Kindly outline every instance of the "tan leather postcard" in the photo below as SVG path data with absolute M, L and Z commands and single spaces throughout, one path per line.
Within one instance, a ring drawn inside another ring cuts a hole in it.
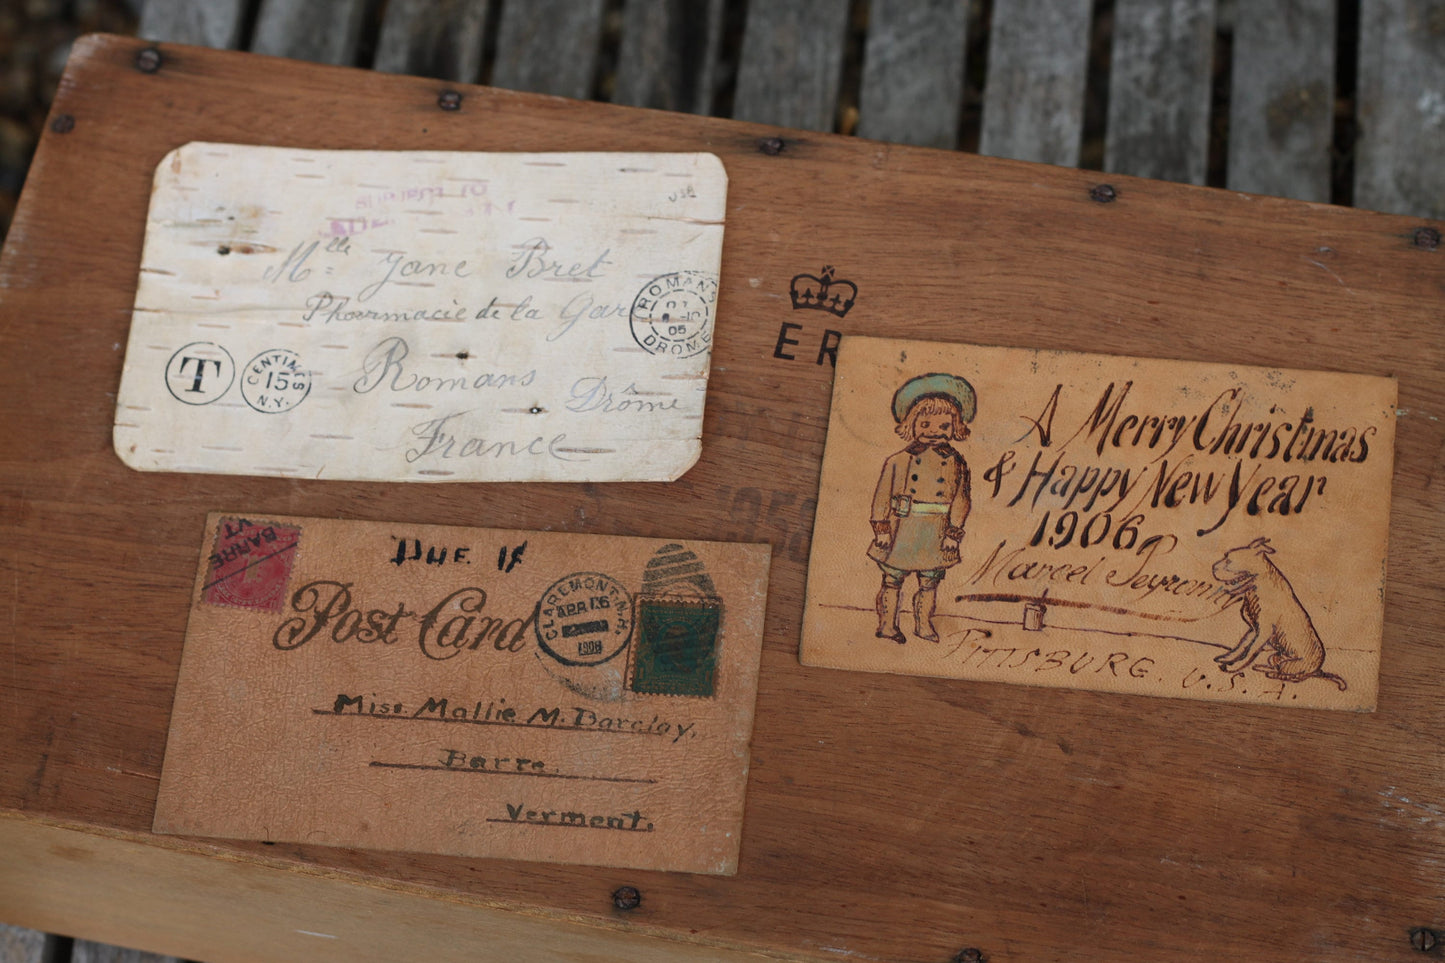
M 156 169 L 136 299 L 115 416 L 114 447 L 132 469 L 381 481 L 667 481 L 679 477 L 698 459 L 717 298 L 727 181 L 721 162 L 712 154 L 325 151 L 196 142 L 173 150 Z
M 769 568 L 769 546 L 225 513 L 208 517 L 154 819 L 156 832 L 732 875 L 737 864 Z
M 1336 709 L 1374 709 L 1381 641 L 1396 394 L 1392 378 L 964 345 L 846 337 L 839 350 L 808 579 L 801 659 L 809 665 L 1208 700 Z

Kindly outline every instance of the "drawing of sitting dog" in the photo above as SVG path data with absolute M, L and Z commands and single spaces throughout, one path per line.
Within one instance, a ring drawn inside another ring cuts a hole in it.
M 1266 664 L 1254 667 L 1270 678 L 1292 683 L 1316 677 L 1334 681 L 1343 692 L 1348 686 L 1338 675 L 1321 670 L 1326 651 L 1309 615 L 1280 569 L 1268 558 L 1276 552 L 1266 537 L 1259 537 L 1247 545 L 1230 549 L 1212 567 L 1213 574 L 1231 596 L 1241 601 L 1240 613 L 1247 627 L 1237 646 L 1214 659 L 1225 672 L 1235 672 L 1249 667 L 1266 648 L 1272 650 Z

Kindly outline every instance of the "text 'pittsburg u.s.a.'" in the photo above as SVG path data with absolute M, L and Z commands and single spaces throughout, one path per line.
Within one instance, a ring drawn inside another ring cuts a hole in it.
M 849 337 L 840 347 L 814 535 L 801 653 L 805 664 L 1222 701 L 1361 710 L 1374 708 L 1381 644 L 1396 393 L 1392 378 Z
M 209 519 L 192 603 L 155 818 L 157 832 L 722 874 L 736 872 L 769 564 L 768 546 L 214 513 Z
M 682 475 L 698 458 L 717 297 L 728 178 L 712 154 L 383 152 L 309 150 L 191 142 L 172 152 L 157 166 L 132 324 L 115 416 L 114 449 L 133 469 L 384 481 L 668 481 Z

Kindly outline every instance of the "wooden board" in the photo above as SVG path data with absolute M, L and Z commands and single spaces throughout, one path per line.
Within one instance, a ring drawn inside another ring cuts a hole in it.
M 1116 4 L 1104 169 L 1127 174 L 1195 184 L 1205 183 L 1209 134 L 1210 81 L 1213 45 L 1214 0 L 1121 0 Z
M 1239 5 L 1234 31 L 1228 147 L 1227 180 L 1232 189 L 1327 203 L 1331 192 L 1330 153 L 1333 135 L 1335 82 L 1335 3 L 1330 0 L 1273 0 Z
M 485 26 L 488 14 L 488 0 L 394 0 L 386 4 L 373 69 L 473 83 L 480 78 Z
M 1360 207 L 1423 217 L 1445 217 L 1445 165 L 1425 159 L 1438 159 L 1445 150 L 1445 12 L 1437 0 L 1364 0 L 1361 4 L 1357 94 L 1359 133 L 1355 165 L 1354 203 Z
M 0 959 L 8 963 L 46 963 L 47 944 L 54 942 L 55 938 L 34 930 L 0 923 Z
M 786 2 L 750 5 L 741 51 L 733 115 L 738 119 L 816 131 L 833 131 L 835 125 L 848 23 L 849 0 L 790 0 Z
M 604 8 L 603 0 L 535 0 L 526 3 L 510 2 L 504 4 L 499 22 L 495 61 L 490 80 L 495 86 L 576 98 L 586 98 L 592 95 L 601 34 Z
M 708 0 L 705 6 L 686 0 L 628 0 L 624 7 L 613 102 L 624 105 L 710 114 L 715 91 L 724 12 L 724 0 Z
M 191 0 L 145 0 L 136 34 L 142 38 L 223 48 L 233 48 L 240 45 L 242 28 L 248 0 L 214 0 L 203 5 Z
M 99 37 L 79 42 L 54 110 L 76 118 L 70 133 L 44 135 L 0 265 L 0 561 L 7 593 L 0 625 L 0 807 L 7 813 L 0 886 L 12 923 L 213 960 L 306 956 L 296 930 L 339 931 L 273 919 L 298 905 L 360 935 L 355 943 L 315 939 L 316 958 L 457 958 L 457 933 L 507 935 L 508 959 L 562 959 L 597 941 L 620 959 L 735 957 L 758 951 L 796 959 L 944 960 L 975 946 L 995 962 L 1067 958 L 1087 946 L 1091 960 L 1408 961 L 1410 928 L 1445 924 L 1439 869 L 1445 856 L 1438 679 L 1445 670 L 1445 525 L 1437 485 L 1445 463 L 1445 331 L 1438 322 L 1445 254 L 1414 245 L 1415 220 L 1111 176 L 1116 202 L 1089 199 L 1102 175 L 813 134 L 792 135 L 774 156 L 758 147 L 775 129 L 466 87 L 460 111 L 437 109 L 437 82 L 165 45 L 161 71 L 144 75 L 132 66 L 141 41 Z M 1206 704 L 802 668 L 797 661 L 802 595 L 837 332 L 1395 375 L 1401 388 L 1378 711 L 1369 716 Z M 166 151 L 195 138 L 326 148 L 715 151 L 730 173 L 728 224 L 702 461 L 674 485 L 460 485 L 445 488 L 132 473 L 111 454 L 109 437 L 153 168 Z M 774 555 L 739 872 L 730 879 L 256 843 L 205 843 L 148 833 L 205 512 L 239 504 L 290 514 L 472 525 L 499 515 L 518 528 L 771 542 Z M 790 279 L 828 265 L 859 288 L 847 316 L 790 307 Z M 625 883 L 643 894 L 631 915 L 614 909 L 610 893 Z M 404 944 L 366 920 L 407 921 Z
M 859 135 L 869 138 L 949 149 L 957 144 L 963 95 L 968 4 L 953 0 L 931 0 L 922 4 L 908 0 L 873 0 L 869 8 L 869 30 L 864 52 L 859 111 Z
M 261 0 L 250 48 L 253 52 L 330 64 L 348 65 L 354 62 L 366 12 L 365 0 Z
M 996 6 L 990 39 L 987 86 L 980 137 L 980 151 L 989 155 L 1070 166 L 1078 162 L 1082 133 L 1092 0 L 1029 0 Z

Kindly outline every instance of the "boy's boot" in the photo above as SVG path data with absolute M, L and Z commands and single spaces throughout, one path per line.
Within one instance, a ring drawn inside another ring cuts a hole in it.
M 916 633 L 920 638 L 935 642 L 940 639 L 931 620 L 935 611 L 936 591 L 936 585 L 925 587 L 920 587 L 914 598 L 914 609 Z
M 878 638 L 889 639 L 903 645 L 907 639 L 898 627 L 899 588 L 885 585 L 880 588 L 876 603 L 879 620 L 878 628 L 876 634 Z

